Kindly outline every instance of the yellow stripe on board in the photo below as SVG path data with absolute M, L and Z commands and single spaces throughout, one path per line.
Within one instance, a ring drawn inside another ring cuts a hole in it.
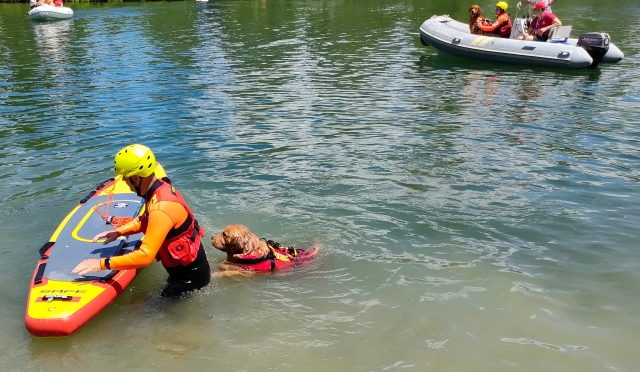
M 78 205 L 68 214 L 55 231 L 51 237 L 49 241 L 55 242 L 60 233 L 65 226 L 68 221 L 81 206 L 82 205 Z
M 491 42 L 492 37 L 485 37 L 487 38 L 479 43 L 478 42 L 478 46 L 483 46 L 489 42 L 490 40 Z
M 100 206 L 105 206 L 103 209 L 106 210 L 107 208 L 105 205 L 107 205 L 107 202 L 99 202 L 87 212 L 85 216 L 81 219 L 76 227 L 71 234 L 73 238 L 80 241 L 85 242 L 92 243 L 93 236 L 86 238 L 80 237 L 78 233 L 80 229 L 84 226 L 85 222 L 89 219 L 94 212 L 97 213 L 97 208 L 102 207 Z M 137 203 L 139 201 L 133 200 L 117 200 L 116 203 L 119 202 Z M 139 215 L 143 213 L 145 208 L 144 204 L 143 204 Z M 99 242 L 103 242 L 103 239 L 97 241 Z M 105 230 L 109 230 L 108 229 L 105 225 Z M 113 201 L 110 201 L 109 204 L 113 203 Z M 131 217 L 135 218 L 138 216 L 133 216 Z
M 78 235 L 78 232 L 82 227 L 87 220 L 96 210 L 99 207 L 106 204 L 105 202 L 101 202 L 96 204 L 93 208 L 91 208 L 81 220 L 76 227 L 72 232 L 72 237 L 79 241 L 91 243 L 93 238 L 89 239 L 83 238 Z M 100 240 L 101 243 L 105 240 Z
M 489 38 L 484 36 L 480 36 L 473 40 L 471 44 L 473 45 L 477 45 L 480 42 L 485 39 L 489 39 Z

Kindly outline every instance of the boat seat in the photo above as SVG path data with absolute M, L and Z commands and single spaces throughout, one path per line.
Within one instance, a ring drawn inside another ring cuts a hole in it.
M 564 39 L 568 39 L 572 29 L 572 26 L 568 25 L 570 26 L 563 26 L 555 27 L 550 30 L 549 36 L 547 42 L 552 42 L 553 40 Z

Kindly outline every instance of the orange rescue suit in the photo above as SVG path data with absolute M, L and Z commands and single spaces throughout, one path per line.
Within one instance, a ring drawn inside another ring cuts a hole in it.
M 483 34 L 496 34 L 502 37 L 509 37 L 511 32 L 512 26 L 509 15 L 504 11 L 498 18 L 494 24 L 490 25 L 482 25 L 478 27 L 485 32 Z
M 154 181 L 145 197 L 145 213 L 125 225 L 115 228 L 119 235 L 129 235 L 141 232 L 145 234 L 139 249 L 124 255 L 110 257 L 110 269 L 115 270 L 124 270 L 140 268 L 150 265 L 155 258 L 161 261 L 164 267 L 171 268 L 180 265 L 186 266 L 194 261 L 197 256 L 200 245 L 200 238 L 206 234 L 198 225 L 193 215 L 180 194 L 170 183 L 168 177 Z M 105 268 L 105 259 L 101 259 L 101 267 Z

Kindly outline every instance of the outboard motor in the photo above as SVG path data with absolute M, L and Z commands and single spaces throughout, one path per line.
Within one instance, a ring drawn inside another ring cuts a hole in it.
M 598 66 L 609 49 L 610 37 L 607 33 L 593 32 L 591 33 L 585 33 L 580 35 L 578 39 L 577 46 L 584 48 L 593 59 L 593 63 L 588 68 L 594 68 Z

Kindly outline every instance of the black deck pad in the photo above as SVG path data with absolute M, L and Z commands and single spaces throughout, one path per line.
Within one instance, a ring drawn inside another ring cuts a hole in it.
M 107 196 L 98 196 L 90 199 L 79 208 L 69 219 L 64 227 L 60 232 L 51 251 L 45 268 L 44 277 L 52 280 L 65 281 L 94 280 L 106 278 L 112 274 L 112 270 L 106 270 L 82 276 L 71 272 L 83 260 L 93 258 L 105 258 L 133 250 L 143 235 L 139 234 L 119 239 L 106 245 L 101 242 L 91 243 L 92 238 L 99 233 L 114 228 L 101 216 L 106 214 L 104 202 L 107 200 Z M 138 215 L 144 201 L 132 193 L 130 194 L 113 194 L 113 200 L 108 209 L 108 216 L 127 217 L 134 217 Z M 98 205 L 98 212 L 93 208 Z

